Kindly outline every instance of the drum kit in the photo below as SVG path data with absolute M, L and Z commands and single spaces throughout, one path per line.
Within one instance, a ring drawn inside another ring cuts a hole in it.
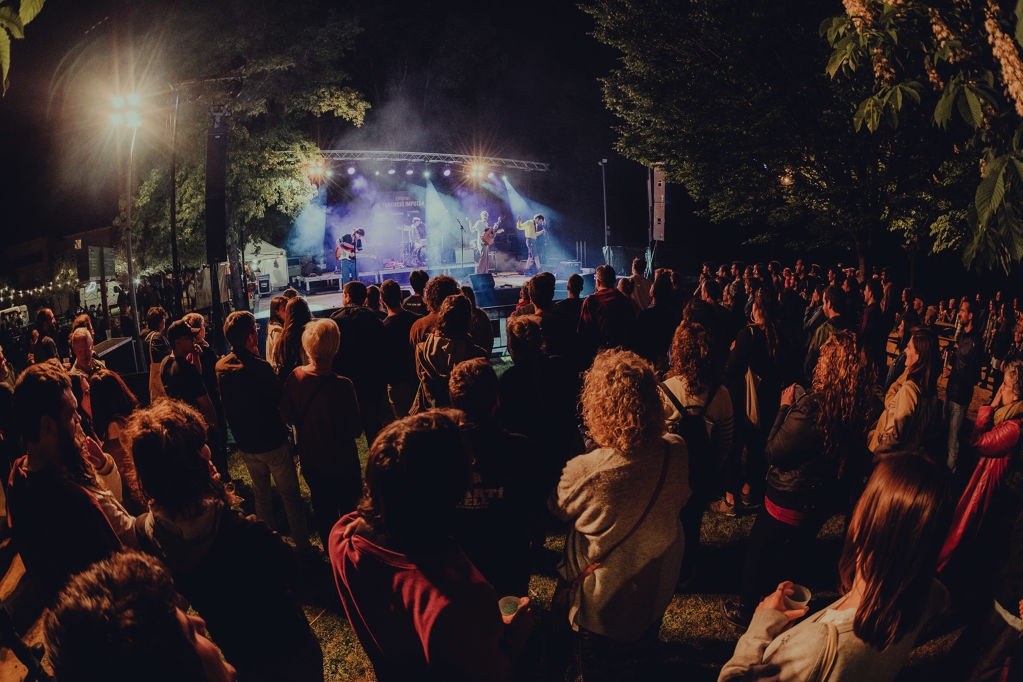
M 421 221 L 414 219 L 412 224 L 400 227 L 402 234 L 402 246 L 401 261 L 405 267 L 424 267 L 426 264 L 426 239 L 422 237 L 420 231 Z

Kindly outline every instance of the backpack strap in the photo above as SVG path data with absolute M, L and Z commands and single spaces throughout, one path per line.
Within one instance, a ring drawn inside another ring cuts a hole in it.
M 591 574 L 619 547 L 632 536 L 649 514 L 659 496 L 666 478 L 670 456 L 670 444 L 665 440 L 663 460 L 659 478 L 652 495 L 646 507 L 636 522 L 625 535 L 603 553 L 598 559 L 594 561 L 572 580 L 569 587 L 573 588 L 581 584 L 583 580 Z

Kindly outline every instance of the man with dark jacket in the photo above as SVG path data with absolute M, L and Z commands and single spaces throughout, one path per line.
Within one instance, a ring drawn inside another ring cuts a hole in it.
M 383 320 L 385 351 L 384 369 L 387 382 L 388 397 L 396 419 L 408 416 L 415 394 L 418 380 L 416 375 L 414 353 L 410 340 L 411 328 L 418 318 L 415 314 L 402 307 L 400 286 L 394 280 L 388 279 L 381 286 L 381 298 L 387 309 L 387 317 Z
M 944 373 L 948 380 L 946 387 L 945 416 L 949 428 L 947 446 L 947 464 L 950 470 L 956 471 L 960 444 L 960 431 L 973 396 L 974 388 L 980 378 L 984 357 L 983 343 L 980 329 L 975 320 L 978 305 L 973 299 L 964 299 L 959 308 L 959 322 L 961 326 L 961 332 L 954 349 L 950 366 L 946 366 Z
M 534 308 L 534 314 L 540 318 L 541 333 L 544 345 L 544 353 L 549 356 L 560 356 L 567 357 L 571 355 L 574 361 L 577 348 L 576 339 L 576 320 L 566 319 L 555 307 L 553 303 L 554 291 L 556 282 L 553 273 L 543 272 L 533 277 L 528 283 L 530 295 Z
M 334 372 L 351 380 L 357 395 L 367 442 L 371 443 L 384 424 L 391 422 L 391 409 L 387 401 L 387 381 L 383 364 L 394 360 L 385 356 L 385 337 L 384 326 L 376 313 L 365 306 L 367 291 L 366 285 L 356 279 L 345 284 L 342 293 L 343 307 L 330 316 L 340 330 L 340 345 L 333 364 Z
M 596 291 L 584 300 L 577 329 L 581 347 L 587 359 L 592 359 L 601 348 L 622 347 L 628 349 L 632 348 L 632 337 L 635 318 L 633 305 L 627 297 L 616 289 L 616 273 L 610 265 L 605 264 L 597 267 L 595 276 Z
M 885 318 L 880 305 L 883 294 L 883 290 L 880 280 L 870 278 L 863 286 L 863 300 L 865 305 L 858 330 L 858 340 L 867 359 L 877 367 L 879 376 L 884 367 L 885 349 L 888 329 L 885 325 Z
M 224 324 L 224 333 L 233 351 L 216 362 L 216 373 L 225 415 L 251 478 L 257 516 L 272 527 L 271 475 L 283 500 L 292 536 L 300 550 L 310 551 L 305 508 L 300 495 L 296 468 L 279 410 L 282 388 L 271 365 L 259 357 L 258 336 L 255 319 L 249 311 L 237 311 L 230 314 Z

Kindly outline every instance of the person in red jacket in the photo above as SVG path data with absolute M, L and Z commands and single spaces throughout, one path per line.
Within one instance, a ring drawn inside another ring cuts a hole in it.
M 337 588 L 352 627 L 368 655 L 380 682 L 415 680 L 507 680 L 532 625 L 529 599 L 521 596 L 515 614 L 503 615 L 498 606 L 498 594 L 449 536 L 456 504 L 463 500 L 469 477 L 469 463 L 461 442 L 456 412 L 434 410 L 400 419 L 384 428 L 373 442 L 366 467 L 366 487 L 358 510 L 340 519 L 330 534 L 329 552 Z

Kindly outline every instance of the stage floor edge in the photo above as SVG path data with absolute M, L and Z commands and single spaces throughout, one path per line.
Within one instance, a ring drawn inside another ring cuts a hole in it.
M 311 311 L 315 317 L 317 313 L 342 307 L 340 291 L 329 291 L 306 294 L 300 290 L 309 305 Z M 500 288 L 521 287 L 532 276 L 519 273 L 508 272 L 494 274 L 495 289 Z M 254 313 L 257 320 L 266 321 L 269 316 L 269 303 L 272 296 L 264 295 L 257 302 Z M 566 279 L 557 280 L 555 298 L 557 300 L 566 297 Z M 592 274 L 596 270 L 592 268 L 581 268 L 581 274 Z M 467 276 L 461 284 L 471 284 Z M 408 285 L 402 285 L 403 290 L 412 291 Z M 280 291 L 272 294 L 279 295 Z

